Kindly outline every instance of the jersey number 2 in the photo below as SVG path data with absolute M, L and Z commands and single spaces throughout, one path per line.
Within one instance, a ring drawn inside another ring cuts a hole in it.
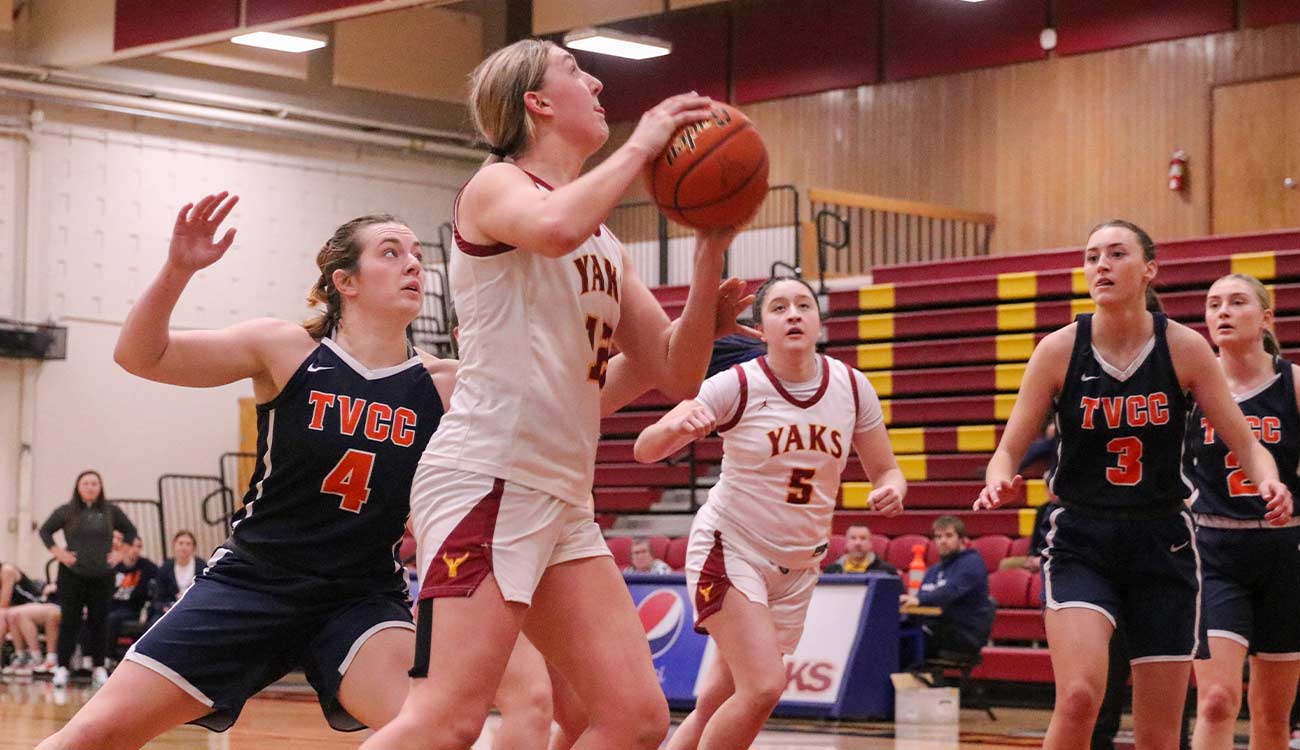
M 1230 469 L 1227 478 L 1230 497 L 1248 497 L 1258 495 L 1257 489 L 1249 479 L 1240 464 L 1234 452 L 1230 451 L 1225 455 L 1225 468 Z
M 322 494 L 332 494 L 341 496 L 339 507 L 343 510 L 358 514 L 366 502 L 371 491 L 369 486 L 375 458 L 375 453 L 353 449 L 349 449 L 324 479 L 321 488 Z
M 586 327 L 595 358 L 589 369 L 589 379 L 598 382 L 600 389 L 604 386 L 611 352 L 613 329 L 596 316 L 588 315 L 586 319 Z
M 1141 482 L 1143 470 L 1142 464 L 1143 444 L 1139 437 L 1127 436 L 1110 440 L 1106 446 L 1108 452 L 1117 454 L 1117 466 L 1106 468 L 1106 478 L 1111 484 L 1125 486 L 1135 486 Z
M 810 503 L 813 490 L 811 482 L 816 473 L 814 469 L 800 468 L 791 469 L 786 502 L 790 504 L 803 505 Z

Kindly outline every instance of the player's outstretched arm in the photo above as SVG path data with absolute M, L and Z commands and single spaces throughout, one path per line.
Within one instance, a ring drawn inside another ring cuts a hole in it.
M 1254 436 L 1240 408 L 1233 397 L 1222 370 L 1208 344 L 1200 334 L 1180 324 L 1170 322 L 1167 335 L 1176 371 L 1186 387 L 1190 390 L 1211 424 L 1234 454 L 1242 458 L 1241 465 L 1267 505 L 1266 520 L 1277 526 L 1285 522 L 1292 516 L 1293 499 L 1288 488 L 1280 481 L 1276 464 L 1271 454 Z
M 1002 437 L 986 469 L 985 485 L 972 508 L 976 510 L 994 508 L 1012 499 L 1024 480 L 1017 472 L 1017 467 L 1031 443 L 1038 435 L 1039 428 L 1051 408 L 1054 397 L 1060 391 L 1068 366 L 1075 338 L 1076 324 L 1072 324 L 1049 335 L 1040 342 L 1031 356 L 1021 383 L 1021 387 Z
M 667 458 L 697 439 L 705 437 L 716 427 L 716 418 L 709 408 L 692 398 L 680 403 L 639 435 L 634 446 L 634 457 L 638 462 L 651 463 Z
M 873 487 L 868 497 L 868 508 L 888 516 L 896 516 L 904 510 L 903 502 L 907 491 L 907 482 L 893 452 L 886 427 L 882 424 L 854 436 L 853 443 L 862 466 Z
M 166 261 L 157 276 L 132 307 L 120 333 L 113 359 L 129 372 L 147 379 L 177 385 L 204 387 L 222 385 L 258 375 L 265 369 L 258 348 L 292 328 L 302 329 L 287 322 L 267 319 L 247 321 L 221 330 L 205 331 L 171 331 L 170 318 L 180 296 L 194 274 L 218 261 L 233 243 L 237 230 L 229 228 L 218 242 L 215 238 L 218 227 L 238 202 L 238 197 L 222 192 L 183 206 L 177 216 Z

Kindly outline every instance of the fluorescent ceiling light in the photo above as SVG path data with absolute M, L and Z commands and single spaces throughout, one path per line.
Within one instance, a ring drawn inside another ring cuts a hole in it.
M 285 52 L 300 53 L 323 48 L 327 44 L 325 39 L 317 36 L 302 33 L 290 34 L 267 32 L 254 32 L 233 37 L 230 41 L 237 44 L 262 48 Z
M 563 42 L 566 47 L 596 53 L 638 60 L 668 55 L 671 51 L 671 43 L 654 37 L 627 33 L 605 28 L 582 28 L 571 31 L 565 35 Z

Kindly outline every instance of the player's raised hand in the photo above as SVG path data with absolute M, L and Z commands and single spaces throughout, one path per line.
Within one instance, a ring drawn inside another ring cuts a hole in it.
M 190 273 L 194 273 L 214 263 L 222 257 L 232 244 L 236 234 L 236 228 L 229 228 L 219 242 L 214 239 L 220 225 L 240 199 L 224 191 L 218 194 L 205 196 L 196 203 L 188 203 L 181 207 L 176 219 L 169 250 L 168 263 L 175 268 Z
M 711 116 L 711 107 L 714 101 L 693 91 L 688 93 L 670 97 L 643 114 L 636 128 L 628 140 L 626 145 L 639 151 L 648 162 L 656 158 L 664 149 L 675 132 L 684 125 L 705 120 Z
M 1271 526 L 1281 526 L 1288 522 L 1293 514 L 1293 499 L 1289 489 L 1285 484 L 1277 480 L 1268 480 L 1260 484 L 1259 489 L 1260 498 L 1266 501 L 1266 510 L 1265 519 Z
M 701 404 L 697 403 L 677 418 L 676 424 L 671 426 L 673 431 L 684 436 L 689 436 L 693 440 L 707 437 L 713 430 L 716 425 L 716 419 L 711 410 Z
M 753 328 L 739 323 L 737 318 L 754 303 L 755 295 L 745 293 L 746 282 L 733 276 L 723 281 L 718 289 L 717 316 L 715 327 L 715 339 L 730 335 L 741 335 L 757 339 L 761 334 Z
M 973 504 L 973 510 L 981 510 L 997 508 L 1004 502 L 1012 500 L 1024 483 L 1023 477 L 1017 473 L 1011 480 L 1001 479 L 989 480 L 981 491 L 979 497 Z
M 873 489 L 868 498 L 868 507 L 888 517 L 897 516 L 904 510 L 902 495 L 896 487 L 886 485 Z

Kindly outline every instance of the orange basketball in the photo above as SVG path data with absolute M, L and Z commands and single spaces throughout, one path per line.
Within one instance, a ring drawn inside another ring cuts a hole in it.
M 712 107 L 712 118 L 685 126 L 674 134 L 665 150 L 651 165 L 650 188 L 653 199 L 663 213 L 674 221 L 696 228 L 711 229 L 735 226 L 751 217 L 767 195 L 769 161 L 763 141 L 750 120 L 739 109 L 718 102 Z

